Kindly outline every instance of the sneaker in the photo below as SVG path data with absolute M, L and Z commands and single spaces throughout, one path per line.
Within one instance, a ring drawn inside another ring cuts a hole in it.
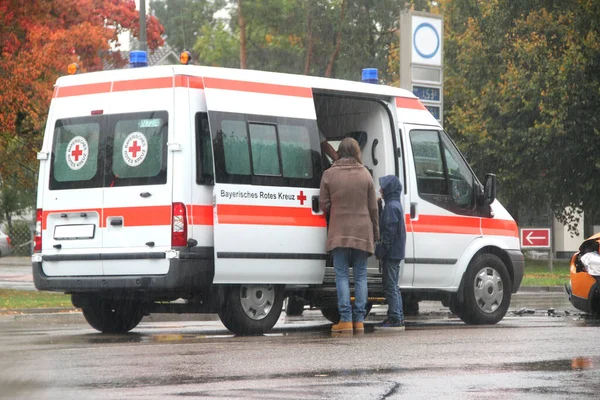
M 362 322 L 353 322 L 353 328 L 355 332 L 364 332 L 364 323 Z
M 332 333 L 347 332 L 352 333 L 353 331 L 353 323 L 351 322 L 339 322 L 339 323 L 332 326 L 331 331 Z
M 382 324 L 375 327 L 376 330 L 397 331 L 401 331 L 405 330 L 405 326 L 403 321 L 394 321 L 388 320 L 386 319 Z

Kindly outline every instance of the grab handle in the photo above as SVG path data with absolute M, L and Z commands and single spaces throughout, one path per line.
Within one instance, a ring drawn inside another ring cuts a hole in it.
M 376 147 L 378 144 L 378 139 L 374 139 L 373 141 L 372 148 L 372 160 L 374 165 L 377 165 L 378 163 L 378 161 L 376 157 L 375 158 L 375 153 Z

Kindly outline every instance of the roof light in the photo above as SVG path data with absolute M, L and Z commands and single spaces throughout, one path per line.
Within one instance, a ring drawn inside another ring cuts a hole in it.
M 79 69 L 79 67 L 77 63 L 72 63 L 68 65 L 67 71 L 69 75 L 73 75 L 78 73 Z
M 180 55 L 180 63 L 184 65 L 188 65 L 190 63 L 191 59 L 191 53 L 188 51 L 183 51 Z
M 375 68 L 365 68 L 363 69 L 362 70 L 362 82 L 376 84 L 378 84 L 378 70 Z
M 136 50 L 138 51 L 132 51 L 129 53 L 130 65 L 133 68 L 144 67 L 148 66 L 147 55 L 148 54 L 144 51 Z

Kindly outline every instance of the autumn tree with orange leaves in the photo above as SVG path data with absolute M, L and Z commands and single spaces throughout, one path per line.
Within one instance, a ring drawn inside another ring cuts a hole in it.
M 24 190 L 34 188 L 37 175 L 36 153 L 41 143 L 42 133 L 55 82 L 58 77 L 66 74 L 68 64 L 75 61 L 79 64 L 82 72 L 101 70 L 105 60 L 122 67 L 127 61 L 121 59 L 119 52 L 110 51 L 112 45 L 119 47 L 118 35 L 128 30 L 135 36 L 139 36 L 139 15 L 133 0 L 0 0 L 0 74 L 2 85 L 0 92 L 0 185 L 1 189 L 18 186 Z M 155 49 L 163 44 L 163 28 L 155 17 L 147 16 L 147 40 L 149 49 Z

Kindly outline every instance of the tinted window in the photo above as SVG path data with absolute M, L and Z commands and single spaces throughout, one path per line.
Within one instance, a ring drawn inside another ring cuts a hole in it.
M 251 144 L 251 148 L 253 172 L 256 175 L 261 175 L 280 176 L 279 156 L 276 130 L 274 125 L 270 125 L 250 123 L 249 129 Z
M 212 146 L 207 113 L 196 113 L 196 132 L 197 168 L 197 176 L 196 181 L 200 184 L 213 184 L 214 180 L 213 157 Z
M 457 149 L 446 135 L 437 131 L 427 131 L 415 130 L 410 132 L 410 136 L 416 173 L 417 185 L 419 196 L 425 200 L 455 212 L 470 214 L 474 206 L 474 177 L 470 169 Z
M 51 164 L 50 189 L 71 189 L 131 185 L 160 184 L 166 182 L 167 154 L 168 115 L 165 111 L 95 116 L 57 120 L 55 127 Z
M 225 120 L 221 124 L 221 128 L 220 132 L 222 137 L 224 152 L 225 164 L 227 173 L 232 174 L 251 175 L 250 164 L 250 160 L 247 134 L 245 121 Z
M 301 126 L 287 125 L 283 124 L 279 126 L 279 134 L 283 172 L 284 177 L 299 178 L 313 178 L 313 165 L 311 159 L 312 152 L 308 128 Z
M 215 155 L 216 178 L 218 182 L 278 186 L 319 187 L 321 171 L 320 146 L 316 121 L 266 116 L 236 114 L 220 112 L 210 112 L 210 128 L 213 129 L 213 144 Z
M 54 140 L 52 152 L 50 189 L 88 188 L 101 185 L 100 181 L 101 177 L 99 173 L 99 145 L 102 120 L 98 117 L 77 118 L 57 120 L 54 131 Z
M 106 185 L 111 187 L 116 186 L 141 185 L 161 184 L 166 182 L 168 121 L 166 111 L 150 112 L 114 115 L 110 116 L 110 134 L 107 149 L 111 154 L 107 173 Z

